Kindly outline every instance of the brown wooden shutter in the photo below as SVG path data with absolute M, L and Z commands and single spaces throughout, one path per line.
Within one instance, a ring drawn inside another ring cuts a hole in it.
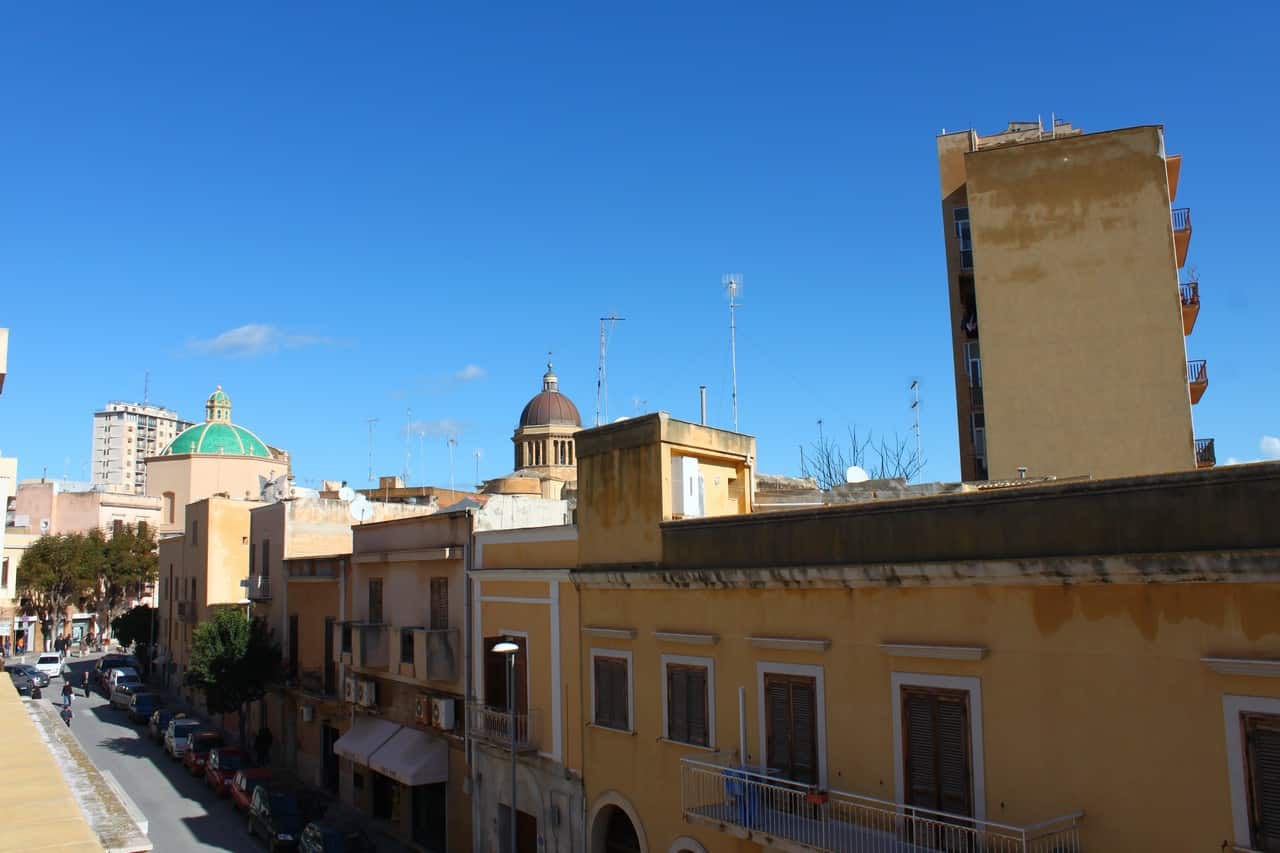
M 932 690 L 920 688 L 902 688 L 902 699 L 905 794 L 909 804 L 965 816 L 972 816 L 972 771 L 969 727 L 968 694 L 962 691 Z
M 792 763 L 790 731 L 790 696 L 789 685 L 785 678 L 778 676 L 766 675 L 765 680 L 767 764 L 770 769 L 785 773 L 789 772 Z
M 449 628 L 449 610 L 448 577 L 432 577 L 430 583 L 430 629 L 435 630 L 443 630 Z
M 1272 715 L 1246 715 L 1244 719 L 1248 767 L 1250 819 L 1252 834 L 1252 846 L 1265 853 L 1280 851 L 1280 717 Z
M 709 713 L 708 674 L 706 667 L 691 667 L 686 671 L 687 687 L 687 733 L 686 742 L 696 745 L 710 746 L 708 721 Z
M 791 779 L 808 784 L 816 784 L 818 780 L 817 751 L 816 685 L 813 679 L 791 679 L 792 754 L 793 758 Z
M 688 690 L 689 686 L 688 667 L 669 665 L 667 670 L 668 710 L 668 729 L 667 736 L 671 741 L 689 742 L 689 718 L 688 709 L 689 703 Z
M 599 656 L 594 661 L 596 710 L 595 719 L 596 724 L 626 731 L 629 727 L 629 714 L 627 688 L 627 663 L 625 659 Z

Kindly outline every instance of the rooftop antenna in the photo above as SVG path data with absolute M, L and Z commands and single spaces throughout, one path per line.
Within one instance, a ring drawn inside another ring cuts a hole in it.
M 912 399 L 911 408 L 913 412 L 913 430 L 915 435 L 916 445 L 916 458 L 917 464 L 922 457 L 921 435 L 920 428 L 920 380 L 913 379 L 910 384 L 909 388 L 912 393 Z
M 143 404 L 146 405 L 149 403 L 149 381 L 150 371 L 146 370 L 144 374 L 144 387 Z
M 375 482 L 374 477 L 373 455 L 374 451 L 374 425 L 379 422 L 379 418 L 374 417 L 367 419 L 369 438 L 369 448 L 368 455 L 369 459 L 368 480 L 371 484 Z
M 420 428 L 417 432 L 419 440 L 420 459 L 423 461 L 420 466 L 421 477 L 419 478 L 423 485 L 426 485 L 425 470 L 425 455 L 424 444 L 425 430 Z
M 483 450 L 478 448 L 473 451 L 475 463 L 475 486 L 478 490 L 480 486 L 480 461 L 483 455 Z
M 608 421 L 607 404 L 607 333 L 612 331 L 618 322 L 627 319 L 611 313 L 608 317 L 600 317 L 600 341 L 596 396 L 596 403 L 595 426 L 599 426 Z
M 736 361 L 736 324 L 735 315 L 738 304 L 737 299 L 741 294 L 743 286 L 743 277 L 741 273 L 732 273 L 722 276 L 722 285 L 728 290 L 729 296 L 730 326 L 732 402 L 733 427 L 736 433 L 739 428 Z
M 406 408 L 406 425 L 404 433 L 405 443 L 405 459 L 403 473 L 403 479 L 406 486 L 411 482 L 411 467 L 410 462 L 411 458 L 410 441 L 411 437 L 412 415 L 411 408 Z
M 450 435 L 447 439 L 447 443 L 449 452 L 450 466 L 450 492 L 455 492 L 454 469 L 454 449 L 458 443 L 455 436 Z

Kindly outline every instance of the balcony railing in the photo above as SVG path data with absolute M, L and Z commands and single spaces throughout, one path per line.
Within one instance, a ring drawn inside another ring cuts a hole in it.
M 330 558 L 324 559 L 307 558 L 303 559 L 293 559 L 285 561 L 288 577 L 293 578 L 337 579 L 345 562 L 345 558 Z
M 1172 210 L 1172 225 L 1177 263 L 1178 268 L 1182 268 L 1185 264 L 1192 232 L 1192 224 L 1190 208 L 1178 208 Z
M 1197 467 L 1203 468 L 1214 467 L 1216 463 L 1215 441 L 1213 438 L 1195 439 L 1195 451 Z
M 1184 330 L 1184 335 L 1189 335 L 1193 330 L 1200 308 L 1200 298 L 1198 280 L 1186 283 L 1180 283 L 1179 288 Z
M 1191 403 L 1195 404 L 1199 402 L 1203 396 L 1208 385 L 1207 364 L 1205 360 L 1187 361 L 1187 378 L 1190 388 Z
M 734 766 L 724 755 L 707 758 L 686 758 L 681 761 L 683 814 L 686 820 L 706 824 L 726 833 L 771 847 L 852 853 L 914 853 L 918 851 L 983 851 L 987 853 L 1053 853 L 1082 850 L 1079 829 L 1084 813 L 1078 812 L 1026 827 L 1004 824 L 836 791 L 827 792 L 752 769 Z
M 426 680 L 448 682 L 457 680 L 457 663 L 460 644 L 460 630 L 456 629 L 425 630 L 425 666 L 420 665 L 415 668 L 415 675 Z
M 388 667 L 388 632 L 385 625 L 357 624 L 353 626 L 352 665 L 361 667 L 377 669 L 384 669 Z
M 537 737 L 537 709 L 532 709 L 527 713 L 518 713 L 512 714 L 504 710 L 486 706 L 481 703 L 475 702 L 468 705 L 467 730 L 472 737 L 510 750 L 514 728 L 515 747 L 518 752 L 533 751 L 538 750 Z
M 268 600 L 272 599 L 271 579 L 269 575 L 251 575 L 247 580 L 247 597 L 251 600 Z
M 971 412 L 983 412 L 984 406 L 983 387 L 980 385 L 970 385 Z

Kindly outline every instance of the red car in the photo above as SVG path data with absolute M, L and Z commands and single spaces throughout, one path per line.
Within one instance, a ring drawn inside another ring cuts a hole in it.
M 183 765 L 195 776 L 199 776 L 204 773 L 207 760 L 211 750 L 222 746 L 224 742 L 221 734 L 211 731 L 201 731 L 191 735 L 187 748 L 183 755 Z
M 206 761 L 205 778 L 206 784 L 220 796 L 226 796 L 229 792 L 229 787 L 234 776 L 246 764 L 244 752 L 238 748 L 228 747 L 219 747 L 211 750 Z
M 248 812 L 251 803 L 253 792 L 258 786 L 268 784 L 271 778 L 271 771 L 267 768 L 243 768 L 235 773 L 229 788 L 231 801 L 237 810 Z

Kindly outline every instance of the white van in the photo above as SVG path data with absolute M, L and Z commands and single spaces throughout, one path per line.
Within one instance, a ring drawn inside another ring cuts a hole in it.
M 38 670 L 45 674 L 51 679 L 61 677 L 61 670 L 62 662 L 60 653 L 53 652 L 40 654 L 34 666 Z

